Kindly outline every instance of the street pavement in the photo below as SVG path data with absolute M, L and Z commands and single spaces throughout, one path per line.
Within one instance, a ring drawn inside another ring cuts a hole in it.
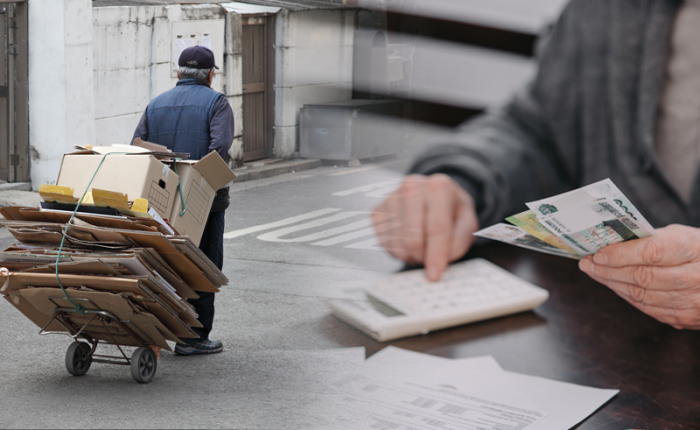
M 316 389 L 339 370 L 332 356 L 335 349 L 360 345 L 369 338 L 329 314 L 325 299 L 340 296 L 342 289 L 398 270 L 402 265 L 379 249 L 369 223 L 369 211 L 397 186 L 408 162 L 395 159 L 352 168 L 327 166 L 260 180 L 232 184 L 231 207 L 227 210 L 224 271 L 230 282 L 217 297 L 215 327 L 211 337 L 222 340 L 226 348 L 222 354 L 200 357 L 181 357 L 163 351 L 155 381 L 144 386 L 132 381 L 128 367 L 95 363 L 85 377 L 71 377 L 65 369 L 64 356 L 71 339 L 59 335 L 39 336 L 37 327 L 4 301 L 0 305 L 0 359 L 3 367 L 0 388 L 0 428 L 73 428 L 77 427 L 144 428 L 311 428 L 314 424 L 298 419 L 304 408 L 314 409 L 323 399 Z M 3 249 L 15 241 L 5 229 L 0 229 L 0 245 Z

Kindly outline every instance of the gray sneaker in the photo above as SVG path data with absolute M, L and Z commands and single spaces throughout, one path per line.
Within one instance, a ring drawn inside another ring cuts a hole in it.
M 175 348 L 175 353 L 179 355 L 190 355 L 213 354 L 223 352 L 223 345 L 221 341 L 214 341 L 207 339 L 181 339 L 184 343 L 178 343 Z

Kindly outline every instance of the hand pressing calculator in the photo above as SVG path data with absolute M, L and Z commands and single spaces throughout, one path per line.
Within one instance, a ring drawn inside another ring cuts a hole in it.
M 530 310 L 545 302 L 549 295 L 547 291 L 523 280 L 501 268 L 483 259 L 474 259 L 449 266 L 439 282 L 432 283 L 427 280 L 423 270 L 414 270 L 395 274 L 371 286 L 344 291 L 347 298 L 330 300 L 333 313 L 339 318 L 356 327 L 379 341 L 386 341 L 450 327 Z

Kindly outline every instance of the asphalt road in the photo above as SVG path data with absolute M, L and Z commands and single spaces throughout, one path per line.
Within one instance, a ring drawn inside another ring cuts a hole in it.
M 64 336 L 39 336 L 37 327 L 4 301 L 0 305 L 0 362 L 0 428 L 54 427 L 166 428 L 311 428 L 312 423 L 297 420 L 305 408 L 315 409 L 323 397 L 315 388 L 339 369 L 332 350 L 354 344 L 360 333 L 329 315 L 324 299 L 339 296 L 344 287 L 398 270 L 402 266 L 378 248 L 368 224 L 369 212 L 397 184 L 406 162 L 391 160 L 354 168 L 326 166 L 267 179 L 236 184 L 231 189 L 231 207 L 227 210 L 224 271 L 231 283 L 217 296 L 217 311 L 212 338 L 223 340 L 225 351 L 221 354 L 203 357 L 179 357 L 164 351 L 155 381 L 143 386 L 132 381 L 128 367 L 94 364 L 85 377 L 72 377 L 65 371 L 64 356 L 71 339 Z M 0 228 L 0 245 L 3 249 L 15 241 L 5 230 Z

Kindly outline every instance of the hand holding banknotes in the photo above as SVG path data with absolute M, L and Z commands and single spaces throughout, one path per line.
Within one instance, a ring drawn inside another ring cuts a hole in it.
M 607 286 L 643 312 L 662 322 L 669 324 L 678 329 L 700 329 L 700 229 L 678 225 L 672 225 L 658 230 L 658 235 L 621 243 L 612 244 L 598 251 L 595 255 L 584 258 L 580 263 L 580 268 L 595 280 Z
M 411 175 L 406 178 L 398 190 L 389 196 L 371 215 L 381 245 L 393 256 L 410 263 L 425 264 L 427 278 L 432 281 L 439 280 L 447 265 L 463 256 L 475 240 L 472 234 L 526 248 L 569 258 L 580 259 L 614 243 L 623 242 L 656 234 L 653 228 L 617 187 L 608 179 L 559 195 L 527 203 L 529 210 L 506 218 L 512 225 L 500 223 L 478 231 L 478 219 L 472 197 L 447 175 L 436 174 L 428 176 Z
M 562 194 L 526 204 L 530 210 L 506 218 L 509 224 L 497 224 L 477 232 L 478 222 L 473 200 L 462 188 L 445 175 L 420 176 L 414 175 L 408 177 L 399 189 L 374 211 L 373 219 L 381 244 L 394 256 L 408 262 L 425 264 L 427 278 L 438 281 L 448 263 L 464 255 L 473 242 L 472 234 L 547 253 L 581 260 L 579 268 L 594 279 L 610 288 L 637 308 L 656 319 L 679 329 L 700 329 L 700 229 L 677 225 L 655 230 L 622 192 L 608 179 Z
M 393 256 L 407 262 L 425 265 L 427 278 L 432 281 L 438 281 L 449 263 L 458 259 L 464 255 L 475 240 L 473 233 L 480 229 L 473 199 L 466 191 L 446 175 L 436 174 L 431 176 L 411 175 L 406 178 L 398 190 L 393 193 L 378 207 L 372 212 L 372 219 L 381 245 Z

